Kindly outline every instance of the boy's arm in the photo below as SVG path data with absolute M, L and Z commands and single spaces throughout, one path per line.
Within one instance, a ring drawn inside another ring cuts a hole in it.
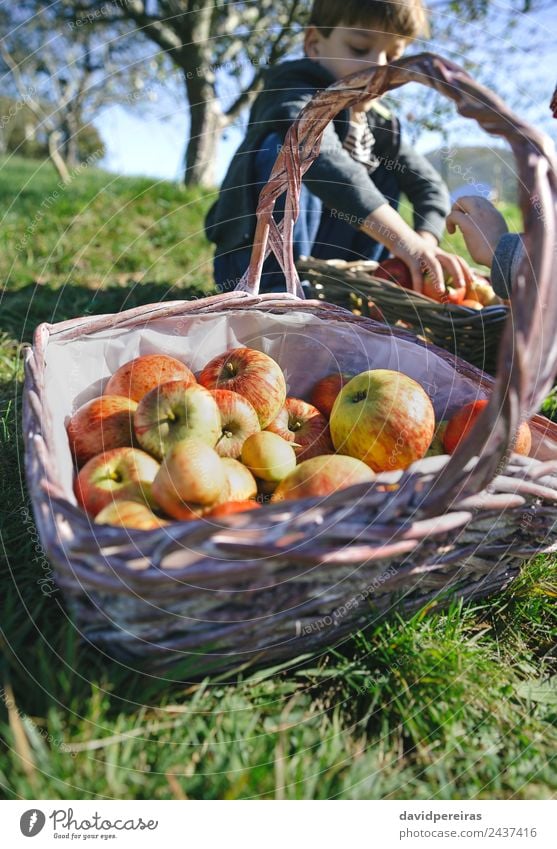
M 424 288 L 424 274 L 428 273 L 431 283 L 441 296 L 445 289 L 443 269 L 454 279 L 459 288 L 472 279 L 472 274 L 465 261 L 456 255 L 447 253 L 412 229 L 390 205 L 384 204 L 369 215 L 364 222 L 361 229 L 370 236 L 386 245 L 392 253 L 407 265 L 412 277 L 412 288 L 421 293 Z
M 414 221 L 414 228 L 417 232 L 430 234 L 440 243 L 445 229 L 445 219 L 450 209 L 450 198 L 448 190 L 440 175 L 424 156 L 416 152 L 403 141 L 400 146 L 395 166 L 395 171 L 401 191 L 407 196 L 413 207 Z
M 319 198 L 328 209 L 341 215 L 343 219 L 359 229 L 369 214 L 388 202 L 386 198 L 374 184 L 363 164 L 353 159 L 343 146 L 332 120 L 326 127 L 322 139 L 319 156 L 305 174 L 303 179 L 309 190 Z M 374 111 L 372 131 L 377 133 L 377 153 L 386 159 L 395 160 L 394 171 L 402 191 L 408 196 L 414 207 L 414 229 L 426 238 L 430 244 L 438 243 L 443 235 L 446 216 L 451 208 L 448 191 L 439 174 L 428 161 L 403 142 L 399 142 L 398 122 L 387 113 L 377 116 Z M 289 91 L 274 114 L 274 129 L 284 135 L 292 122 L 314 93 L 305 89 Z
M 311 192 L 316 195 L 331 212 L 351 224 L 356 228 L 360 228 L 368 215 L 388 202 L 385 197 L 372 181 L 365 166 L 351 157 L 342 144 L 333 124 L 331 122 L 324 131 L 319 155 L 304 176 L 303 181 Z

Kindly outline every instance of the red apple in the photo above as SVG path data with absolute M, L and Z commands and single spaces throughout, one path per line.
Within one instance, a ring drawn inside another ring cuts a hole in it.
M 221 421 L 217 404 L 212 394 L 202 386 L 179 380 L 163 384 L 147 393 L 139 403 L 134 418 L 135 435 L 142 448 L 161 460 L 170 447 L 190 437 L 198 438 L 213 448 L 221 434 Z
M 199 375 L 199 383 L 209 389 L 227 389 L 238 393 L 246 398 L 251 403 L 257 414 L 261 428 L 265 428 L 276 416 L 284 404 L 286 397 L 286 386 L 284 376 L 280 367 L 271 357 L 259 351 L 248 348 L 239 348 L 220 355 L 209 362 Z
M 213 505 L 223 500 L 228 500 L 229 486 L 224 466 L 216 451 L 203 441 L 196 438 L 188 438 L 174 444 L 168 451 L 152 484 L 152 493 L 157 502 L 167 514 L 178 519 L 189 519 L 201 513 L 203 508 Z
M 375 472 L 407 468 L 413 462 L 424 457 L 431 443 L 435 426 L 434 410 L 429 397 L 419 383 L 401 372 L 383 369 L 376 369 L 359 374 L 346 384 L 335 401 L 330 421 L 331 436 L 336 450 L 362 460 Z
M 454 453 L 460 441 L 466 437 L 474 425 L 479 416 L 488 404 L 488 399 L 478 399 L 463 406 L 452 416 L 447 425 L 443 438 L 444 448 L 448 454 Z M 515 453 L 528 456 L 531 448 L 531 432 L 528 424 L 524 421 L 519 427 L 516 439 L 512 448 Z
M 243 446 L 241 458 L 243 463 L 247 466 L 255 477 L 268 481 L 281 481 L 296 465 L 296 456 L 293 448 L 288 442 L 276 434 L 268 431 L 262 431 L 248 437 Z
M 74 491 L 79 504 L 89 513 L 94 516 L 115 499 L 149 501 L 151 497 L 150 490 L 151 484 L 159 468 L 158 462 L 141 450 L 128 447 L 122 447 L 107 451 L 89 460 L 81 469 L 74 483 Z
M 140 401 L 148 392 L 161 384 L 176 380 L 184 381 L 192 385 L 196 383 L 196 379 L 190 369 L 180 361 L 167 355 L 159 354 L 151 354 L 137 357 L 121 366 L 111 377 L 106 386 L 104 394 L 123 395 L 131 398 L 136 401 Z
M 220 413 L 221 423 L 221 434 L 215 446 L 217 453 L 222 457 L 236 458 L 240 456 L 244 440 L 253 433 L 260 431 L 259 419 L 251 403 L 245 398 L 236 392 L 223 389 L 217 389 L 211 391 Z
M 310 396 L 310 402 L 329 420 L 331 412 L 337 396 L 344 385 L 350 380 L 353 375 L 337 372 L 320 379 L 313 387 Z
M 448 300 L 448 294 L 445 288 L 440 289 L 436 287 L 431 276 L 426 272 L 423 276 L 423 287 L 422 294 L 437 302 L 442 302 Z
M 240 512 L 243 512 L 260 508 L 261 505 L 254 501 L 250 500 L 245 500 L 241 501 L 228 501 L 211 508 L 208 512 L 204 514 L 204 518 L 218 518 L 223 517 Z
M 374 278 L 385 279 L 398 284 L 409 291 L 413 289 L 411 271 L 402 260 L 394 258 L 383 261 L 373 273 Z M 466 296 L 466 286 L 455 286 L 453 280 L 450 276 L 445 279 L 446 291 L 438 291 L 434 286 L 430 276 L 426 273 L 423 277 L 423 294 L 438 302 L 446 302 L 459 305 Z
M 287 441 L 293 443 L 294 450 L 298 459 L 309 459 L 314 456 L 333 453 L 334 449 L 331 441 L 328 422 L 316 407 L 302 400 L 293 398 L 287 398 L 284 406 L 277 417 L 268 426 L 266 430 L 277 434 Z
M 454 287 L 449 280 L 447 284 L 446 293 L 441 299 L 442 301 L 457 305 L 461 305 L 466 297 L 466 286 Z
M 120 500 L 116 500 L 104 507 L 95 518 L 95 523 L 100 524 L 106 524 L 142 530 L 149 530 L 166 526 L 169 522 L 156 516 L 148 506 L 137 501 Z
M 366 464 L 355 458 L 339 454 L 319 456 L 303 461 L 288 475 L 279 483 L 271 498 L 271 502 L 309 497 L 326 496 L 340 489 L 360 483 L 365 483 L 374 479 L 374 474 Z
M 456 286 L 454 280 L 450 275 L 446 277 L 444 290 L 439 290 L 434 286 L 433 281 L 430 275 L 427 272 L 423 277 L 423 294 L 437 302 L 444 303 L 450 303 L 456 305 L 460 305 L 466 296 L 467 290 L 466 285 Z
M 78 465 L 107 450 L 120 447 L 130 446 L 134 444 L 133 416 L 137 408 L 137 403 L 128 397 L 105 395 L 84 403 L 71 417 L 67 425 L 67 431 L 71 450 Z
M 383 261 L 379 265 L 372 273 L 373 277 L 390 281 L 399 285 L 406 289 L 412 289 L 412 276 L 409 268 L 403 261 L 397 258 L 391 258 Z
M 257 494 L 257 484 L 255 479 L 249 469 L 236 459 L 230 458 L 222 458 L 222 462 L 229 485 L 229 497 L 231 501 L 244 501 L 254 498 Z

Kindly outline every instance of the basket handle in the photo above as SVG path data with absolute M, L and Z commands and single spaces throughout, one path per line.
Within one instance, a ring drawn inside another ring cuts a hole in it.
M 434 54 L 423 53 L 383 66 L 376 66 L 354 74 L 315 94 L 289 129 L 266 186 L 261 191 L 257 211 L 257 223 L 250 265 L 237 287 L 257 295 L 264 260 L 272 250 L 284 271 L 287 291 L 299 297 L 301 289 L 292 254 L 292 232 L 299 210 L 301 179 L 319 153 L 321 138 L 328 123 L 342 110 L 377 97 L 408 82 L 417 82 L 434 89 L 454 101 L 460 115 L 474 119 L 489 134 L 508 139 L 517 162 L 526 251 L 512 294 L 511 308 L 500 346 L 496 382 L 488 405 L 467 439 L 463 441 L 422 502 L 421 509 L 431 513 L 453 500 L 483 489 L 506 462 L 519 423 L 534 414 L 551 387 L 557 368 L 557 261 L 556 238 L 557 198 L 557 164 L 554 145 L 548 137 L 519 118 L 496 95 L 475 81 L 459 66 Z M 277 225 L 272 216 L 276 199 L 286 190 L 284 219 Z M 468 463 L 473 456 L 480 457 L 481 462 Z

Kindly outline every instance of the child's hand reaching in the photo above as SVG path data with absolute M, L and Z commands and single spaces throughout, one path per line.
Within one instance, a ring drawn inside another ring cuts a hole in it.
M 464 260 L 439 248 L 436 239 L 428 233 L 416 232 L 409 227 L 395 210 L 385 203 L 368 216 L 363 223 L 362 229 L 372 237 L 386 245 L 394 256 L 400 259 L 408 266 L 412 279 L 412 287 L 415 291 L 423 293 L 425 285 L 424 274 L 427 273 L 431 285 L 440 296 L 446 291 L 443 272 L 452 277 L 456 287 L 460 288 L 472 281 L 472 272 Z
M 446 220 L 447 231 L 451 234 L 455 233 L 457 227 L 461 230 L 468 250 L 470 254 L 476 263 L 490 267 L 492 263 L 495 249 L 501 237 L 509 231 L 503 217 L 493 205 L 484 197 L 468 196 L 461 198 L 453 204 L 452 210 Z

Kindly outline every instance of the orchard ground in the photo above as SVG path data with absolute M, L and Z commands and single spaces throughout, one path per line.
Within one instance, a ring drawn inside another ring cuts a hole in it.
M 112 312 L 156 301 L 198 296 L 211 292 L 211 251 L 203 236 L 202 221 L 212 194 L 141 179 L 120 178 L 87 168 L 62 190 L 48 163 L 0 159 L 2 305 L 0 312 L 0 366 L 2 518 L 0 729 L 0 791 L 8 798 L 92 799 L 245 798 L 553 798 L 557 795 L 556 744 L 557 560 L 553 557 L 536 558 L 504 595 L 465 607 L 457 602 L 444 612 L 422 611 L 407 623 L 394 618 L 354 636 L 337 650 L 306 659 L 292 668 L 245 674 L 236 685 L 216 679 L 185 685 L 131 672 L 79 640 L 40 548 L 23 479 L 20 404 L 22 380 L 21 347 L 40 321 L 54 322 L 78 315 Z M 503 210 L 517 229 L 518 210 L 508 207 Z M 461 253 L 463 244 L 450 240 Z

